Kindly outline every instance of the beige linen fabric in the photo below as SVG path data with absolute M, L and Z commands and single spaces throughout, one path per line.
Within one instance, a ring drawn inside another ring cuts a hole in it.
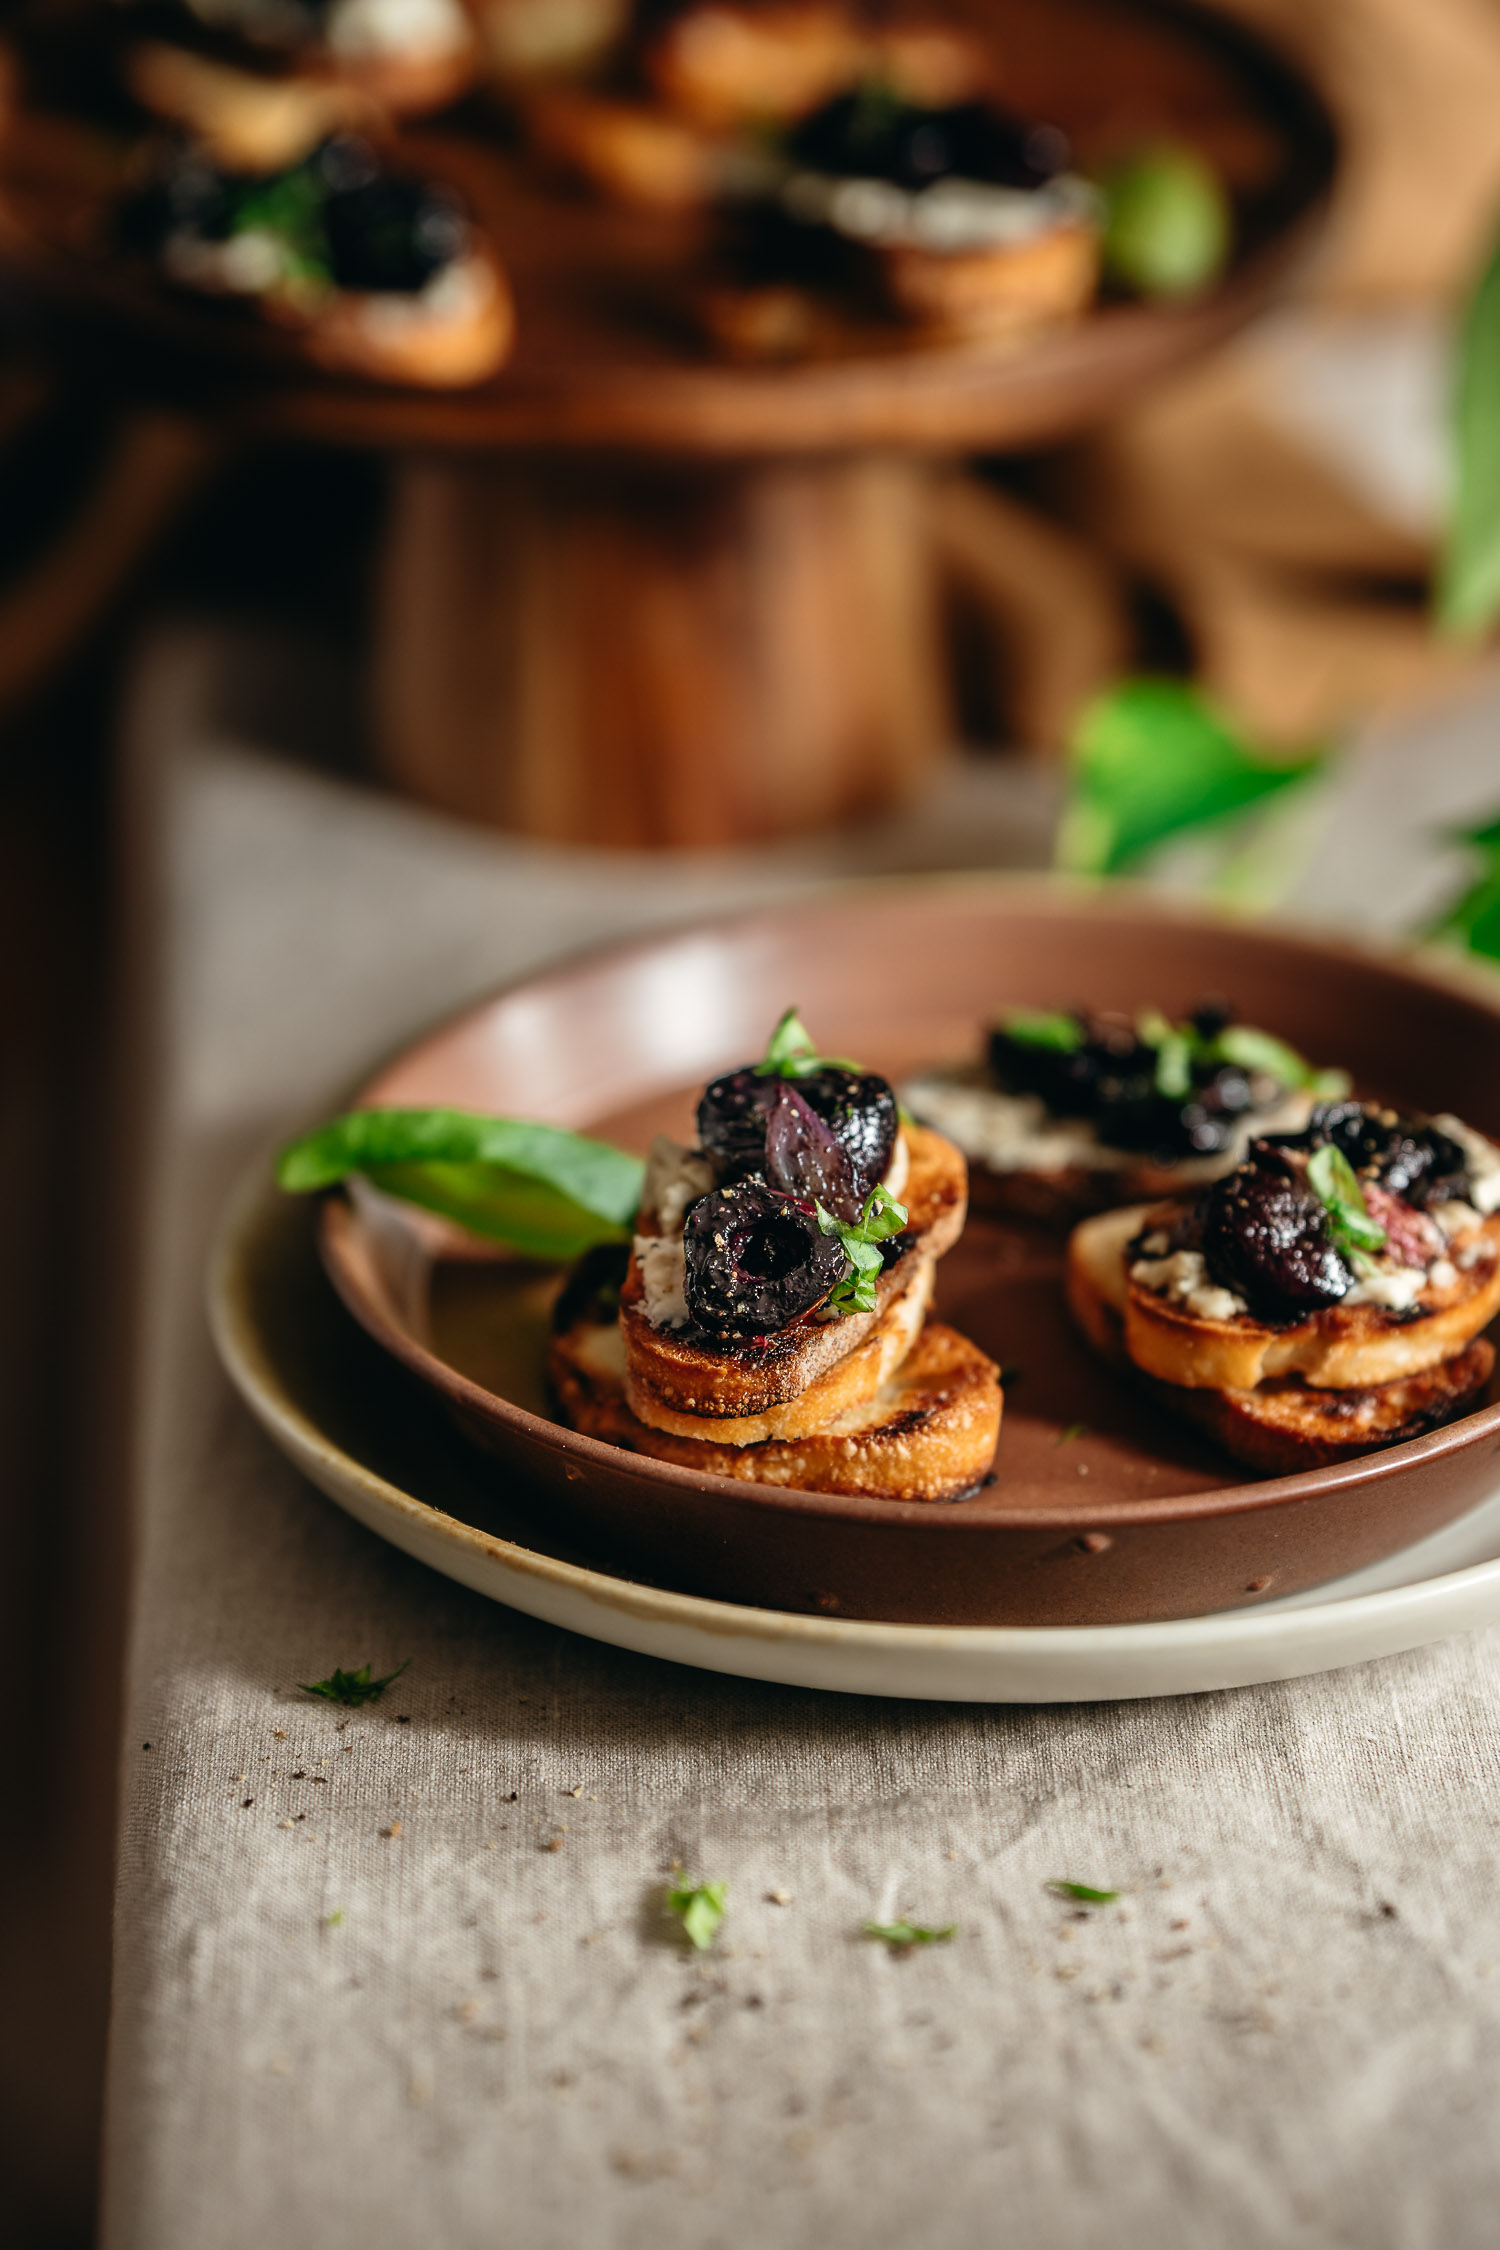
M 246 1155 L 428 1015 L 581 938 L 802 875 L 687 866 L 666 896 L 658 872 L 511 851 L 212 737 L 201 643 L 164 652 L 141 694 L 133 785 L 147 892 L 159 905 L 145 968 L 161 1005 L 150 1093 L 150 1247 L 138 1295 L 142 1422 L 133 1474 L 142 1526 L 121 1851 L 107 2227 L 108 2250 L 749 2250 L 972 2250 L 998 2243 L 1081 2250 L 1489 2250 L 1500 2169 L 1493 2111 L 1500 2063 L 1500 1633 L 1281 1687 L 1147 1704 L 1008 1710 L 843 1699 L 696 1674 L 586 1643 L 483 1602 L 381 1545 L 299 1481 L 228 1393 L 204 1335 L 199 1282 L 209 1226 Z M 730 1884 L 730 1912 L 712 1956 L 689 1954 L 660 1912 L 672 1860 Z M 336 1664 L 411 1665 L 381 1705 L 351 1717 L 296 1693 Z M 909 1913 L 959 1934 L 904 1959 L 859 1936 L 861 1919 Z M 1124 1888 L 1124 1904 L 1084 1916 L 1044 1889 L 1053 1876 Z

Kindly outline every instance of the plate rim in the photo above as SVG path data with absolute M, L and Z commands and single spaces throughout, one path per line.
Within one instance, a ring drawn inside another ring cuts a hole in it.
M 359 1082 L 350 1099 L 358 1107 L 395 1067 L 512 996 L 650 955 L 664 946 L 733 938 L 800 913 L 835 913 L 848 900 L 974 894 L 1018 899 L 1031 909 L 1062 915 L 1093 913 L 1232 932 L 1250 941 L 1272 940 L 1354 966 L 1373 967 L 1423 989 L 1441 989 L 1487 1009 L 1500 1032 L 1500 977 L 1439 949 L 1333 935 L 1290 919 L 1247 925 L 1241 914 L 1114 879 L 1107 883 L 1044 873 L 959 871 L 859 878 L 819 885 L 802 894 L 721 915 L 699 915 L 618 940 L 595 943 L 524 972 L 439 1018 L 424 1031 L 394 1047 Z M 709 1492 L 723 1504 L 787 1515 L 816 1515 L 874 1526 L 918 1526 L 933 1536 L 1028 1528 L 1110 1530 L 1260 1513 L 1391 1480 L 1418 1463 L 1459 1452 L 1500 1433 L 1499 1401 L 1404 1444 L 1287 1476 L 1216 1486 L 1200 1493 L 1125 1500 L 1092 1499 L 1014 1509 L 982 1499 L 949 1506 L 812 1493 L 751 1483 L 640 1455 L 644 1474 L 674 1490 Z M 600 1468 L 614 1467 L 618 1449 L 493 1393 L 453 1367 L 357 1294 L 330 1253 L 334 1206 L 330 1201 L 318 1212 L 318 1255 L 347 1310 L 381 1347 L 452 1404 L 514 1430 L 519 1435 Z
M 546 1613 L 516 1596 L 529 1584 L 545 1585 L 616 1618 L 695 1637 L 703 1644 L 697 1658 L 679 1645 L 668 1651 L 582 1625 L 575 1616 L 549 1620 L 588 1636 L 717 1671 L 742 1668 L 707 1660 L 735 1642 L 767 1649 L 916 1659 L 925 1654 L 1006 1662 L 1041 1660 L 1050 1677 L 1034 1696 L 990 1696 L 991 1701 L 1103 1700 L 1196 1692 L 1299 1676 L 1389 1654 L 1500 1618 L 1500 1556 L 1393 1588 L 1282 1607 L 1261 1605 L 1185 1618 L 1095 1626 L 941 1626 L 771 1610 L 649 1585 L 478 1529 L 389 1480 L 332 1437 L 284 1391 L 251 1308 L 245 1256 L 277 1205 L 267 1147 L 241 1175 L 216 1224 L 204 1278 L 204 1310 L 220 1363 L 241 1401 L 286 1458 L 341 1508 L 389 1543 L 413 1552 L 394 1532 L 397 1521 L 422 1529 L 453 1551 L 497 1568 L 507 1587 L 474 1586 L 481 1595 L 531 1615 Z M 1054 1675 L 1073 1663 L 1207 1657 L 1253 1667 L 1274 1657 L 1278 1642 L 1344 1638 L 1357 1625 L 1375 1645 L 1323 1655 L 1251 1677 L 1069 1692 Z M 893 1680 L 877 1689 L 799 1678 L 785 1684 L 943 1700 L 985 1700 L 948 1685 L 935 1697 Z M 358 1485 L 388 1526 L 358 1514 L 338 1484 Z M 446 1563 L 419 1557 L 442 1575 L 475 1585 Z M 1454 1614 L 1489 1595 L 1488 1617 Z M 330 1483 L 316 1478 L 310 1464 L 319 1458 L 330 1465 Z

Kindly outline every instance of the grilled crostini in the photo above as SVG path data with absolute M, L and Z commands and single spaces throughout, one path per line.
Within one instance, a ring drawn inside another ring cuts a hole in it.
M 1394 1443 L 1466 1410 L 1489 1377 L 1493 1355 L 1480 1334 L 1500 1311 L 1500 1150 L 1454 1117 L 1407 1118 L 1373 1104 L 1318 1104 L 1302 1132 L 1255 1139 L 1244 1161 L 1191 1203 L 1127 1207 L 1084 1220 L 1069 1239 L 1067 1287 L 1074 1317 L 1097 1350 L 1149 1378 L 1158 1397 L 1212 1432 L 1233 1455 L 1255 1468 L 1286 1471 Z
M 658 1457 L 761 1481 L 906 1498 L 949 1498 L 981 1481 L 989 1470 L 1001 1413 L 998 1373 L 984 1355 L 948 1330 L 925 1327 L 935 1262 L 960 1234 L 967 1204 L 962 1155 L 932 1130 L 902 1124 L 890 1086 L 878 1076 L 818 1056 L 790 1014 L 775 1033 L 766 1060 L 714 1080 L 698 1105 L 699 1145 L 689 1149 L 659 1138 L 648 1162 L 637 1232 L 619 1278 L 618 1310 L 574 1289 L 561 1297 L 550 1368 L 560 1402 L 579 1426 Z
M 976 1208 L 1067 1227 L 1086 1212 L 1191 1193 L 1235 1167 L 1254 1136 L 1300 1130 L 1317 1102 L 1348 1090 L 1344 1073 L 1315 1068 L 1281 1039 L 1235 1019 L 1226 1003 L 1209 999 L 1178 1023 L 1151 1008 L 1133 1016 L 1102 1010 L 1011 1009 L 989 1030 L 982 1060 L 924 1074 L 901 1089 L 908 1109 L 956 1142 L 968 1160 Z

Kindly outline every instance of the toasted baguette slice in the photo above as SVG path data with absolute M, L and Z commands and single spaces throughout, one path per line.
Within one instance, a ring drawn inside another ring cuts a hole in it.
M 1152 1394 L 1174 1414 L 1198 1426 L 1235 1459 L 1264 1474 L 1281 1475 L 1326 1466 L 1417 1438 L 1474 1408 L 1494 1368 L 1494 1348 L 1480 1338 L 1455 1357 L 1419 1373 L 1365 1388 L 1332 1390 L 1310 1388 L 1297 1377 L 1275 1377 L 1252 1391 L 1187 1390 L 1146 1378 Z
M 414 294 L 337 292 L 312 318 L 304 337 L 308 354 L 329 371 L 380 381 L 438 389 L 467 387 L 492 375 L 508 355 L 515 331 L 514 306 L 507 280 L 488 249 L 476 236 L 467 254 L 441 273 L 426 291 Z
M 680 1436 L 708 1440 L 723 1445 L 746 1445 L 799 1437 L 826 1429 L 843 1415 L 867 1404 L 904 1362 L 921 1330 L 932 1298 L 934 1260 L 924 1257 L 912 1262 L 906 1282 L 861 1344 L 794 1399 L 758 1415 L 712 1418 L 685 1414 L 665 1404 L 626 1361 L 625 1395 L 631 1411 L 645 1424 Z
M 1077 316 L 1092 300 L 1099 276 L 1099 236 L 1093 225 L 1066 223 L 1051 227 L 1029 240 L 966 251 L 940 252 L 903 244 L 880 249 L 876 255 L 884 292 L 901 316 L 938 334 L 958 338 L 1015 336 Z
M 1122 1323 L 1125 1354 L 1141 1370 L 1181 1389 L 1247 1392 L 1271 1378 L 1299 1375 L 1310 1387 L 1339 1390 L 1362 1389 L 1411 1377 L 1457 1356 L 1500 1311 L 1500 1213 L 1486 1220 L 1474 1238 L 1476 1260 L 1445 1286 L 1427 1285 L 1418 1300 L 1416 1317 L 1403 1316 L 1373 1304 L 1335 1305 L 1288 1329 L 1275 1329 L 1244 1315 L 1226 1320 L 1205 1318 L 1150 1291 L 1127 1275 L 1125 1250 L 1133 1237 L 1151 1227 L 1152 1208 L 1135 1206 L 1083 1221 L 1069 1239 L 1067 1288 L 1070 1304 L 1086 1334 L 1094 1337 L 1107 1307 Z
M 724 1445 L 649 1428 L 630 1413 L 624 1394 L 624 1356 L 618 1327 L 581 1325 L 553 1341 L 549 1367 L 561 1410 L 573 1428 L 617 1446 L 709 1474 L 787 1488 L 898 1501 L 953 1501 L 976 1489 L 991 1472 L 1003 1404 L 997 1368 L 975 1345 L 944 1325 L 925 1327 L 900 1369 L 865 1403 L 847 1412 L 822 1433 L 749 1445 Z
M 967 1208 L 967 1175 L 963 1157 L 953 1145 L 927 1127 L 904 1126 L 909 1165 L 901 1194 L 909 1215 L 901 1253 L 879 1278 L 876 1309 L 825 1322 L 812 1314 L 778 1334 L 715 1346 L 692 1331 L 654 1328 L 643 1308 L 644 1291 L 638 1258 L 633 1254 L 621 1298 L 621 1320 L 632 1384 L 644 1386 L 662 1409 L 720 1420 L 762 1415 L 795 1399 L 863 1344 L 897 1296 L 907 1289 L 916 1263 L 941 1257 L 961 1233 Z

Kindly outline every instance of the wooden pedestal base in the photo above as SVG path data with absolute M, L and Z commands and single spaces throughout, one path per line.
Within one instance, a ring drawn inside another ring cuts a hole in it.
M 409 459 L 397 465 L 381 601 L 376 680 L 379 753 L 385 774 L 408 795 L 467 818 L 544 839 L 627 847 L 728 845 L 807 831 L 897 802 L 934 769 L 948 738 L 928 489 L 931 470 L 895 457 L 693 466 L 470 457 Z

